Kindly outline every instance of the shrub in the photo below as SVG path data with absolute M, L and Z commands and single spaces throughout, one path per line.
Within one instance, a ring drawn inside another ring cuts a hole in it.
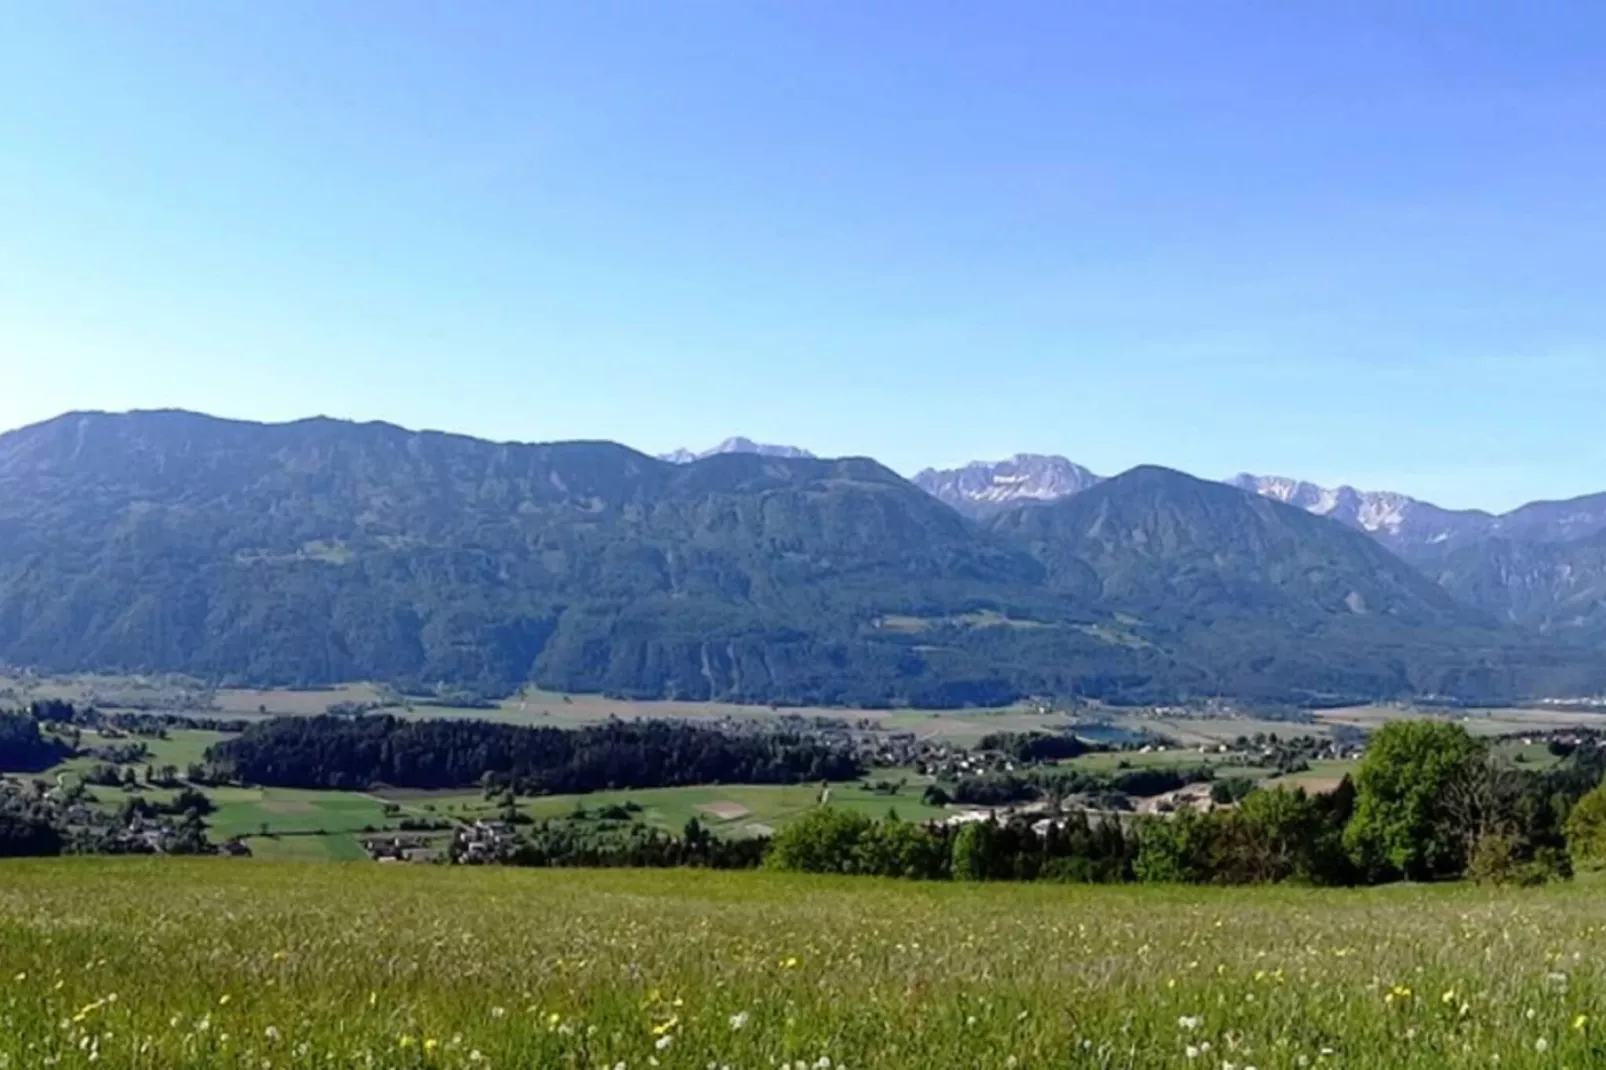
M 1572 859 L 1584 868 L 1592 870 L 1606 868 L 1606 782 L 1584 795 L 1573 807 L 1566 823 L 1566 840 Z

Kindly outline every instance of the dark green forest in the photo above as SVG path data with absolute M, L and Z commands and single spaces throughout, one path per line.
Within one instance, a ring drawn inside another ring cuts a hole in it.
M 383 715 L 356 717 L 284 717 L 261 722 L 212 747 L 207 754 L 209 776 L 256 785 L 300 788 L 361 790 L 379 785 L 421 789 L 447 789 L 493 785 L 527 794 L 553 794 L 720 783 L 777 784 L 854 779 L 864 771 L 853 755 L 844 749 L 786 733 L 734 734 L 718 729 L 665 721 L 615 722 L 569 730 L 520 726 L 468 720 L 408 720 Z

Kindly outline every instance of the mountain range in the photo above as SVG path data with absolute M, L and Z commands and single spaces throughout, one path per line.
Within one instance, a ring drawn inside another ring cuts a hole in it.
M 999 703 L 1025 695 L 1084 696 L 1131 703 L 1224 695 L 1265 702 L 1318 703 L 1429 695 L 1489 701 L 1606 690 L 1606 537 L 1581 503 L 1529 507 L 1439 539 L 1443 522 L 1390 521 L 1336 493 L 1208 481 L 1150 466 L 1102 479 L 1064 460 L 1030 456 L 907 480 L 870 459 L 829 460 L 736 439 L 695 458 L 655 458 L 611 442 L 515 444 L 322 418 L 269 426 L 179 412 L 75 413 L 0 436 L 0 660 L 50 671 L 186 672 L 223 683 L 303 686 L 364 677 L 435 694 L 499 695 L 527 683 L 564 691 L 757 702 L 945 706 Z

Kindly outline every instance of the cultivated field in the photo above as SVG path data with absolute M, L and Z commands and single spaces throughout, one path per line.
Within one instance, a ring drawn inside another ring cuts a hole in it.
M 61 860 L 0 863 L 0 1066 L 172 1068 L 455 1067 L 875 1068 L 1168 1067 L 1590 1067 L 1606 1059 L 1606 899 L 1589 886 L 1495 893 L 1465 886 L 1337 891 L 930 885 L 744 873 L 532 871 L 433 867 L 349 867 L 175 859 Z
M 537 820 L 567 816 L 580 806 L 590 810 L 633 804 L 642 808 L 635 816 L 646 824 L 678 834 L 693 817 L 710 829 L 723 835 L 767 834 L 796 820 L 818 806 L 821 790 L 818 784 L 792 785 L 725 785 L 661 788 L 519 798 L 519 808 Z M 856 782 L 830 785 L 830 805 L 882 819 L 894 811 L 904 820 L 919 821 L 938 816 L 945 811 L 922 803 L 922 792 L 930 779 L 910 776 L 908 785 L 895 795 L 877 793 Z M 403 804 L 412 812 L 464 819 L 496 817 L 501 809 L 478 792 L 448 792 L 384 791 L 377 796 Z M 870 779 L 899 779 L 898 771 L 874 770 Z
M 397 790 L 366 792 L 227 786 L 199 786 L 217 808 L 206 817 L 214 841 L 240 836 L 257 857 L 276 860 L 363 859 L 360 835 L 366 830 L 396 829 L 404 818 L 473 820 L 501 816 L 501 807 L 476 790 L 440 792 Z M 519 798 L 519 808 L 536 819 L 564 817 L 580 806 L 595 810 L 614 805 L 635 804 L 637 820 L 678 835 L 692 817 L 725 837 L 767 834 L 790 823 L 818 805 L 819 784 L 794 785 L 711 785 Z M 896 794 L 879 793 L 859 782 L 831 784 L 831 804 L 879 818 L 894 812 L 906 820 L 925 820 L 944 812 L 921 801 L 924 788 L 933 781 L 906 769 L 875 769 L 866 780 L 905 783 Z M 140 776 L 146 766 L 176 765 L 182 773 L 189 763 L 201 761 L 207 748 L 227 735 L 201 729 L 170 729 L 166 739 L 139 738 L 151 751 L 151 758 L 119 767 Z M 136 797 L 155 803 L 171 801 L 175 789 L 144 786 L 134 795 L 120 787 L 93 785 L 87 790 L 100 804 L 113 809 Z M 60 776 L 80 776 L 102 762 L 90 756 L 67 760 L 36 776 L 52 780 Z M 109 740 L 91 731 L 84 733 L 85 746 L 96 747 L 129 739 Z
M 1371 730 L 1391 721 L 1413 719 L 1440 719 L 1461 723 L 1472 735 L 1489 736 L 1560 730 L 1578 727 L 1606 729 L 1606 712 L 1544 708 L 1506 708 L 1458 710 L 1451 712 L 1388 706 L 1369 706 L 1327 711 L 1317 714 L 1317 721 L 1328 726 L 1341 725 Z

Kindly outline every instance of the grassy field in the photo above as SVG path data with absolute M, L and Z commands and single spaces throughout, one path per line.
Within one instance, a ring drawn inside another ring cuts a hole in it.
M 1412 719 L 1430 719 L 1449 720 L 1461 724 L 1473 735 L 1490 736 L 1541 732 L 1578 727 L 1606 729 L 1606 713 L 1583 710 L 1567 710 L 1544 708 L 1513 708 L 1457 710 L 1452 713 L 1393 706 L 1371 706 L 1325 711 L 1317 715 L 1318 722 L 1328 725 L 1345 725 L 1370 730 L 1390 721 Z
M 1072 723 L 1065 715 L 1041 715 L 1021 706 L 989 710 L 862 710 L 826 707 L 775 708 L 719 702 L 637 701 L 594 695 L 570 695 L 530 690 L 481 709 L 435 705 L 425 698 L 405 698 L 399 701 L 376 686 L 358 683 L 321 690 L 219 690 L 211 696 L 213 707 L 209 715 L 250 720 L 264 716 L 320 714 L 336 703 L 379 704 L 380 711 L 413 718 L 485 720 L 524 725 L 570 728 L 601 723 L 611 719 L 670 719 L 705 722 L 730 720 L 766 723 L 787 716 L 843 720 L 871 731 L 904 732 L 970 745 L 989 732 L 1004 730 L 1054 729 Z
M 198 860 L 59 860 L 0 863 L 0 1065 L 17 1067 L 264 1068 L 356 1067 L 896 1068 L 1171 1067 L 1591 1067 L 1606 1057 L 1606 899 L 1591 887 L 1495 892 L 1465 886 L 1337 891 L 929 885 L 744 873 L 475 870 L 440 867 L 350 867 Z
M 269 824 L 278 832 L 308 832 L 312 831 L 353 832 L 370 825 L 386 824 L 382 801 L 368 795 L 348 792 L 223 786 L 208 788 L 207 793 L 217 807 L 208 820 L 215 831 L 224 836 L 249 834 L 258 831 L 263 824 Z
M 1359 766 L 1359 762 L 1354 760 L 1320 760 L 1311 762 L 1308 770 L 1277 778 L 1275 783 L 1291 787 L 1303 787 L 1310 792 L 1325 792 L 1337 787 L 1344 776 L 1354 774 Z
M 342 703 L 367 704 L 381 701 L 384 692 L 372 685 L 357 683 L 316 690 L 265 689 L 225 689 L 214 692 L 211 715 L 223 718 L 246 718 L 283 715 L 305 716 L 325 713 L 331 706 Z
M 159 768 L 165 765 L 175 766 L 182 775 L 190 764 L 202 761 L 206 749 L 214 743 L 228 737 L 223 733 L 194 729 L 176 729 L 169 731 L 167 739 L 144 738 L 132 739 L 128 737 L 104 739 L 92 731 L 83 732 L 82 745 L 86 748 L 136 742 L 146 745 L 150 756 L 138 762 L 123 764 L 120 768 L 131 768 L 140 776 L 147 766 Z M 102 763 L 100 759 L 84 756 L 68 759 L 37 775 L 50 778 L 65 774 L 81 774 Z M 0 769 L 1 774 L 15 771 Z
M 1243 755 L 1206 753 L 1190 748 L 1173 748 L 1163 751 L 1107 751 L 1084 754 L 1061 763 L 1068 767 L 1083 769 L 1092 772 L 1110 773 L 1131 769 L 1161 769 L 1192 768 L 1207 765 L 1217 768 L 1219 775 L 1262 775 L 1267 771 L 1257 766 L 1245 765 Z
M 238 837 L 243 838 L 257 856 L 273 859 L 285 858 L 351 860 L 365 857 L 356 834 L 366 828 L 383 829 L 396 827 L 399 818 L 384 814 L 385 801 L 365 793 L 229 786 L 209 786 L 202 789 L 216 808 L 206 819 L 213 842 Z M 117 807 L 132 796 L 120 788 L 93 785 L 89 789 L 92 796 L 106 807 Z M 139 795 L 153 803 L 171 800 L 173 790 L 147 787 Z
M 209 786 L 202 789 L 217 808 L 206 819 L 214 841 L 242 836 L 257 856 L 273 859 L 320 859 L 351 860 L 365 857 L 356 834 L 368 827 L 380 829 L 395 827 L 398 818 L 384 814 L 385 801 L 365 793 L 226 786 Z M 139 738 L 152 752 L 149 759 L 129 765 L 139 776 L 146 766 L 175 765 L 181 772 L 192 762 L 200 762 L 207 747 L 226 736 L 210 730 L 170 730 L 167 739 Z M 113 809 L 135 796 L 119 787 L 91 785 L 88 790 L 96 802 Z M 39 775 L 48 778 L 82 773 L 99 762 L 92 758 L 73 758 Z M 143 787 L 137 796 L 154 803 L 171 801 L 175 789 Z M 95 746 L 101 742 L 94 733 L 85 733 L 84 745 Z M 122 739 L 103 742 L 128 742 Z
M 562 817 L 581 805 L 590 810 L 633 802 L 643 808 L 637 817 L 648 824 L 678 834 L 693 816 L 713 831 L 728 835 L 749 835 L 783 827 L 817 806 L 820 790 L 817 784 L 797 785 L 737 785 L 682 787 L 521 798 L 519 808 L 536 819 Z M 942 809 L 925 805 L 921 800 L 924 783 L 913 781 L 897 795 L 877 794 L 857 783 L 831 786 L 831 805 L 882 818 L 894 809 L 905 820 L 923 820 L 943 814 Z M 456 818 L 494 817 L 499 809 L 477 792 L 429 793 L 428 792 L 382 792 L 382 797 L 400 802 L 415 811 Z

